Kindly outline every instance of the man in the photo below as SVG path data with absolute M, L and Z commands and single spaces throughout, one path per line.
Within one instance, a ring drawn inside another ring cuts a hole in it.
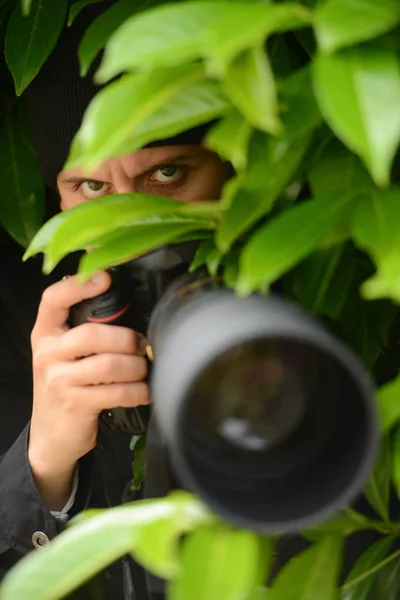
M 133 407 L 150 403 L 143 338 L 128 328 L 92 323 L 69 330 L 67 322 L 71 305 L 105 292 L 110 284 L 110 275 L 103 271 L 82 285 L 75 276 L 61 277 L 71 273 L 71 265 L 64 265 L 48 279 L 41 275 L 37 259 L 23 267 L 18 260 L 3 264 L 0 299 L 2 303 L 3 333 L 0 344 L 0 389 L 3 418 L 1 433 L 0 484 L 0 572 L 4 572 L 24 554 L 45 544 L 61 531 L 66 520 L 87 506 L 104 506 L 120 503 L 124 486 L 130 479 L 133 454 L 129 449 L 129 437 L 103 430 L 99 436 L 99 414 L 104 409 L 119 406 Z M 61 210 L 67 210 L 76 205 L 108 194 L 138 192 L 169 196 L 184 202 L 218 199 L 223 184 L 229 177 L 232 169 L 217 156 L 201 146 L 202 128 L 142 149 L 130 155 L 109 160 L 87 179 L 79 170 L 61 171 L 69 147 L 86 107 L 96 90 L 88 79 L 79 79 L 76 51 L 77 42 L 92 15 L 86 10 L 70 30 L 65 30 L 55 50 L 29 91 L 30 115 L 43 176 L 48 188 L 56 191 Z M 142 574 L 132 562 L 115 567 L 107 598 L 147 598 Z M 31 355 L 26 344 L 32 324 Z M 103 480 L 111 473 L 116 473 L 111 483 Z M 132 591 L 131 567 L 134 571 Z M 94 8 L 96 13 L 104 7 Z

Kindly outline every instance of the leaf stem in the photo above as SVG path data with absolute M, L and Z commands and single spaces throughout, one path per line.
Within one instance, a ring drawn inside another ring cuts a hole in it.
M 350 589 L 385 566 L 394 560 L 398 557 L 400 557 L 400 549 L 373 567 L 366 571 L 361 575 L 353 579 L 347 583 L 341 586 L 341 591 L 344 592 L 348 591 Z

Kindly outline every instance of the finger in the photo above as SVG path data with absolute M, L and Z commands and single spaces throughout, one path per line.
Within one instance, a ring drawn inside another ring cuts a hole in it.
M 131 383 L 144 380 L 147 375 L 148 368 L 145 358 L 133 355 L 105 354 L 101 354 L 88 357 L 78 361 L 67 363 L 63 363 L 58 366 L 58 377 L 72 386 L 85 386 L 116 383 Z
M 64 331 L 69 314 L 70 308 L 75 304 L 89 298 L 92 298 L 105 292 L 109 287 L 111 283 L 110 275 L 106 272 L 100 272 L 89 280 L 83 283 L 79 281 L 77 276 L 69 277 L 50 286 L 44 292 L 39 307 L 37 319 L 32 334 L 32 338 L 53 334 L 57 331 Z
M 118 407 L 135 407 L 141 405 L 146 405 L 150 403 L 149 385 L 144 382 L 137 382 L 133 383 L 117 383 L 94 386 L 75 388 L 79 401 L 85 402 L 87 407 L 92 409 L 94 414 L 98 414 L 102 410 Z
M 90 323 L 86 323 L 67 331 L 58 339 L 53 351 L 55 360 L 60 360 L 67 361 L 95 354 L 111 353 L 120 354 L 134 354 L 144 356 L 146 351 L 147 341 L 142 335 L 129 328 L 125 327 L 105 324 Z

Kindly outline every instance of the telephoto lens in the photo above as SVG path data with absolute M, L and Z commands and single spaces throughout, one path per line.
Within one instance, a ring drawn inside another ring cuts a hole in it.
M 171 285 L 158 303 L 151 317 L 148 333 L 154 357 L 151 385 L 153 411 L 168 448 L 170 461 L 181 486 L 197 494 L 217 513 L 236 525 L 264 533 L 286 533 L 299 531 L 325 521 L 354 500 L 361 491 L 373 467 L 379 442 L 377 413 L 374 404 L 374 389 L 366 370 L 350 350 L 295 304 L 274 296 L 253 295 L 243 298 L 211 281 L 204 274 L 182 277 Z

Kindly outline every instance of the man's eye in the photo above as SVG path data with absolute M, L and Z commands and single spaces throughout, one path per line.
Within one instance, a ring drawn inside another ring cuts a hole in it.
M 177 166 L 166 166 L 155 171 L 151 178 L 151 179 L 161 183 L 170 183 L 178 180 L 182 175 L 182 168 Z
M 105 194 L 107 189 L 107 184 L 103 182 L 97 181 L 93 181 L 89 180 L 81 183 L 80 185 L 80 189 L 85 197 L 90 198 L 96 198 L 101 196 Z

